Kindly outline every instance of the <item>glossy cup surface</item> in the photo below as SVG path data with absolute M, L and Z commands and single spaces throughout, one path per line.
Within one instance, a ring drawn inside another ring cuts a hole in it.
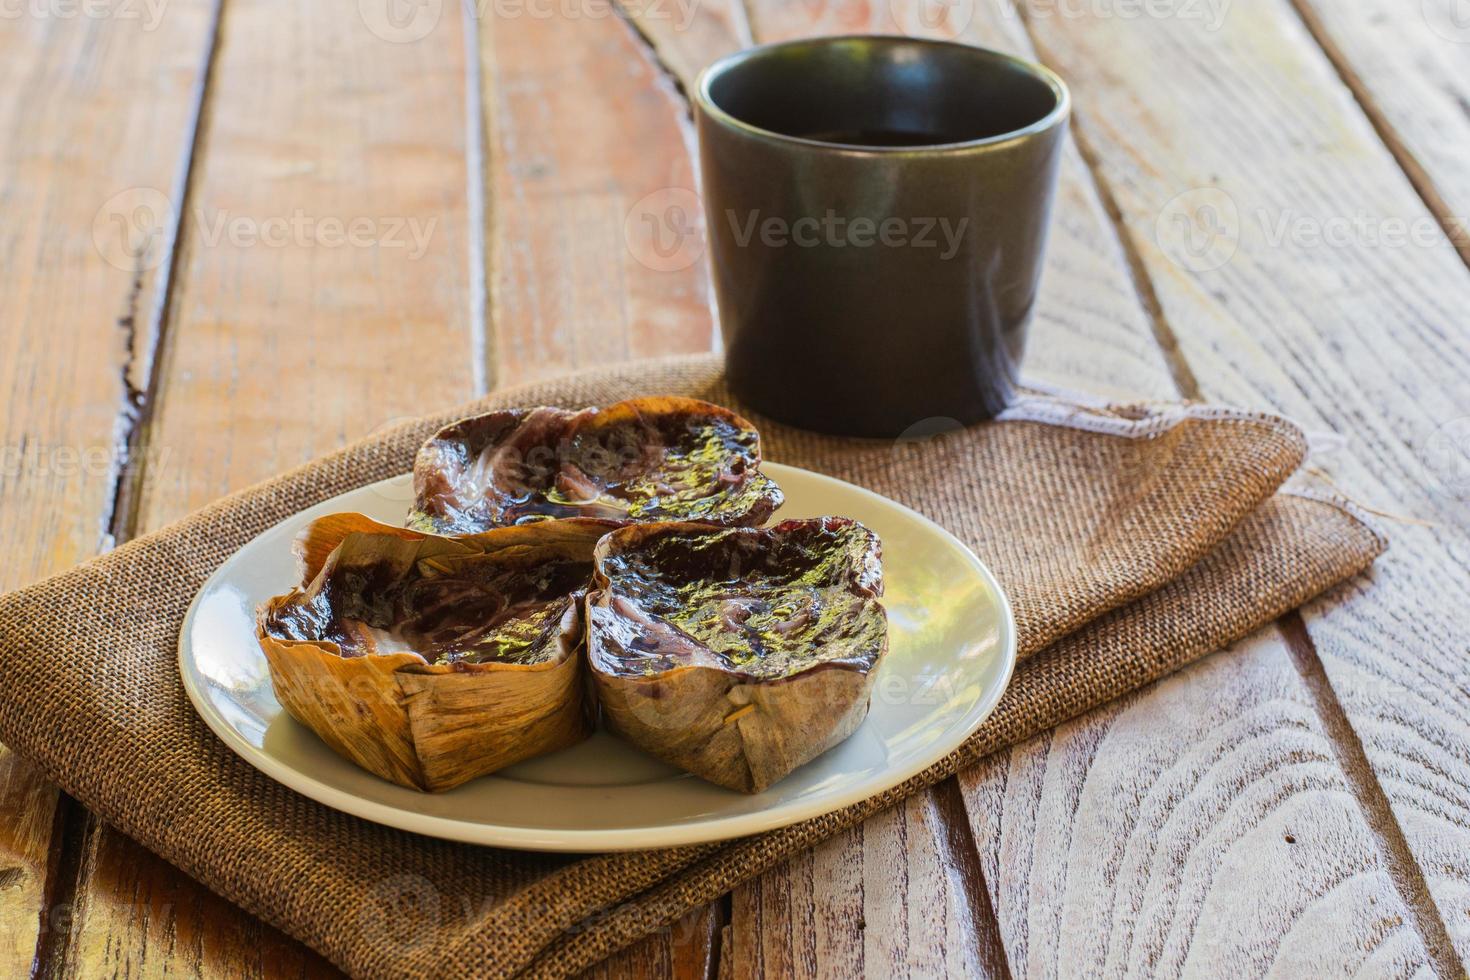
M 995 415 L 1012 397 L 1037 292 L 1069 101 L 1065 85 L 1047 69 L 1003 54 L 959 44 L 894 37 L 843 37 L 789 42 L 747 50 L 710 66 L 698 81 L 695 103 L 710 250 L 732 387 L 752 408 L 783 421 L 824 432 L 891 437 L 944 419 L 966 424 Z

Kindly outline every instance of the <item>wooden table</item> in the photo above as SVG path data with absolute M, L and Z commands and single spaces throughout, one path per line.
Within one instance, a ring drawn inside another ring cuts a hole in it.
M 627 357 L 708 349 L 717 342 L 693 190 L 688 87 L 701 64 L 745 44 L 809 34 L 874 31 L 945 35 L 1041 57 L 1073 84 L 1077 114 L 1027 367 L 1049 381 L 1127 396 L 1204 398 L 1284 412 L 1318 434 L 1312 465 L 1387 517 L 1395 545 L 1374 572 L 1225 653 L 1005 753 L 767 875 L 603 966 L 608 975 L 960 974 L 1463 975 L 1470 951 L 1470 272 L 1470 53 L 1470 13 L 1456 0 L 1028 0 L 734 0 L 482 0 L 469 12 L 446 0 L 16 0 L 0 20 L 0 527 L 6 551 L 0 587 L 18 587 L 407 414 L 460 402 L 493 386 Z M 332 969 L 309 951 L 237 911 L 95 819 L 0 749 L 0 975 L 323 976 Z

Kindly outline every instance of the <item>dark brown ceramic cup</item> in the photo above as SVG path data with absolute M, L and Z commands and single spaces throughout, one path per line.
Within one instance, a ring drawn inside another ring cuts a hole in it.
M 1070 97 L 1060 78 L 1039 65 L 973 46 L 898 37 L 835 37 L 776 44 L 747 50 L 710 66 L 699 79 L 695 99 L 710 250 L 732 389 L 748 406 L 779 420 L 827 433 L 893 437 L 943 418 L 966 424 L 996 415 L 1011 398 L 1037 288 Z

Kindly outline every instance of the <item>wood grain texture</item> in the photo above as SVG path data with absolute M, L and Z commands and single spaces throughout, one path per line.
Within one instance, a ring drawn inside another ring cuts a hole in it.
M 47 941 L 66 923 L 48 889 L 57 887 L 50 876 L 57 873 L 50 857 L 60 835 L 53 834 L 58 806 L 58 790 L 44 780 L 23 760 L 0 747 L 0 829 L 0 971 L 9 976 L 24 976 L 30 972 L 41 942 Z
M 749 13 L 745 0 L 681 0 L 677 2 L 621 0 L 620 9 L 641 35 L 654 49 L 659 62 L 675 81 L 687 105 L 699 73 L 716 59 L 755 44 Z
M 730 936 L 733 977 L 797 976 L 992 977 L 1007 975 L 992 930 L 993 920 L 975 862 L 973 843 L 953 847 L 940 792 L 922 793 L 786 863 L 735 891 Z
M 163 435 L 221 412 L 225 440 L 191 436 L 186 479 L 155 473 L 141 498 L 143 527 L 285 465 L 277 447 L 304 458 L 415 410 L 469 395 L 475 354 L 466 199 L 463 21 L 441 16 L 425 38 L 386 40 L 363 25 L 325 12 L 301 11 L 296 33 L 319 37 L 339 61 L 316 65 L 322 79 L 284 79 L 272 110 L 293 120 L 282 131 L 260 131 L 268 113 L 240 114 L 248 75 L 282 59 L 281 67 L 300 65 L 300 52 L 273 49 L 281 28 L 260 8 L 232 6 L 223 28 L 229 46 L 220 58 L 205 153 L 196 172 L 197 237 L 187 237 L 155 427 Z M 501 238 L 491 248 L 493 346 L 503 356 L 485 372 L 507 384 L 603 357 L 709 347 L 712 331 L 701 272 L 637 269 L 607 281 L 605 256 L 580 236 L 627 197 L 608 192 L 609 185 L 642 189 L 644 159 L 627 154 L 600 169 L 578 162 L 585 187 L 552 180 L 552 189 L 533 188 L 536 206 L 524 216 L 546 226 L 544 206 L 567 209 L 561 248 L 580 248 L 590 264 L 567 272 L 564 253 L 519 274 L 501 274 L 510 259 Z M 138 969 L 247 976 L 330 975 L 333 970 L 309 952 L 206 893 L 120 836 L 101 830 L 90 845 L 69 961 L 81 971 Z M 429 232 L 422 254 L 389 265 L 383 248 L 342 249 L 340 255 L 294 241 L 286 247 L 209 238 L 224 214 L 264 220 L 305 210 L 310 217 L 413 221 Z M 623 73 L 649 84 L 625 90 L 642 114 L 636 125 L 651 131 L 651 69 L 627 28 L 617 19 L 478 25 L 493 45 L 501 30 L 547 29 L 546 51 L 573 36 L 616 82 Z M 547 175 L 541 171 L 572 144 L 577 131 L 535 119 L 534 134 L 510 132 L 489 113 L 487 138 L 506 171 Z M 627 954 L 630 968 L 654 964 L 694 976 L 713 955 L 712 931 L 693 927 L 651 938 Z M 287 356 L 271 384 L 299 382 L 259 416 L 255 405 L 241 406 L 235 384 L 262 384 L 268 375 L 245 376 L 239 352 L 219 347 L 252 333 L 251 361 L 259 366 Z M 577 352 L 570 359 L 515 311 L 534 307 L 554 320 L 557 336 L 572 336 Z M 491 183 L 492 236 L 504 235 L 516 203 L 499 183 Z M 535 93 L 497 54 L 489 85 L 511 83 L 510 100 Z M 560 332 L 589 308 L 587 289 L 624 315 L 582 319 L 586 333 Z M 328 88 L 333 98 L 296 103 L 291 93 Z M 251 187 L 247 170 L 279 174 L 278 180 Z M 665 111 L 662 127 L 678 136 L 677 115 Z M 513 141 L 550 135 L 551 143 L 531 147 Z M 327 388 L 311 381 L 340 376 L 346 384 Z M 626 265 L 629 249 L 620 243 L 611 257 Z M 532 231 L 529 224 L 513 232 L 518 247 Z M 561 68 L 584 68 L 573 53 Z
M 719 936 L 723 923 L 722 907 L 717 904 L 697 909 L 673 924 L 620 951 L 581 975 L 584 980 L 621 980 L 625 978 L 643 978 L 664 977 L 673 980 L 714 980 L 718 972 Z
M 180 195 L 178 175 L 189 151 L 195 87 L 203 70 L 210 36 L 210 3 L 181 0 L 157 20 L 138 6 L 133 18 L 62 17 L 45 5 L 8 8 L 0 34 L 0 275 L 0 534 L 7 556 L 0 566 L 0 591 L 17 588 L 85 559 L 107 544 L 115 486 L 125 465 L 140 378 L 146 377 L 172 231 L 167 211 Z M 68 926 L 67 909 L 55 901 L 59 882 L 48 881 L 58 792 L 0 746 L 0 976 L 28 976 L 41 940 L 50 944 Z
M 1394 545 L 1371 578 L 1308 608 L 1305 620 L 1331 685 L 1433 895 L 1433 905 L 1415 908 L 1427 933 L 1446 933 L 1455 950 L 1432 945 L 1440 968 L 1458 973 L 1470 951 L 1470 784 L 1470 704 L 1463 614 L 1470 591 L 1470 531 L 1466 522 L 1464 382 L 1470 363 L 1462 321 L 1470 295 L 1470 274 L 1329 63 L 1290 7 L 1270 0 L 1234 3 L 1215 31 L 1176 19 L 1120 21 L 1089 17 L 1032 20 L 1039 42 L 1090 107 L 1082 125 L 1184 355 L 1211 399 L 1273 407 L 1341 438 L 1321 441 L 1315 464 L 1374 506 L 1427 523 L 1393 523 Z M 1181 80 L 1170 100 L 1146 99 L 1160 71 Z
M 398 43 L 377 35 L 352 6 L 280 5 L 251 0 L 232 0 L 225 9 L 199 152 L 195 160 L 154 403 L 145 407 L 151 445 L 168 448 L 168 465 L 149 467 L 141 483 L 132 529 L 146 531 L 226 493 L 339 446 L 395 418 L 464 400 L 474 392 L 466 159 L 465 42 L 459 18 L 445 18 L 420 42 Z M 229 905 L 119 834 L 99 826 L 87 838 L 67 945 L 66 971 L 75 975 L 323 976 L 335 972 L 316 955 Z
M 1095 976 L 1270 975 L 1428 975 L 1428 956 L 1410 915 L 1395 893 L 1298 677 L 1273 636 L 1266 632 L 1229 651 L 998 757 L 960 776 L 982 851 L 986 879 L 999 909 L 1012 969 L 1017 975 L 1062 976 L 1079 963 Z
M 185 230 L 151 441 L 170 450 L 171 466 L 150 468 L 141 498 L 139 527 L 151 529 L 239 487 L 298 464 L 404 416 L 463 400 L 473 392 L 466 161 L 465 42 L 459 17 L 443 16 L 428 37 L 399 44 L 378 36 L 351 8 L 308 7 L 286 11 L 263 0 L 234 0 L 226 5 L 221 44 Z
M 704 235 L 690 153 L 691 128 L 679 97 L 637 36 L 610 6 L 572 4 L 572 15 L 483 15 L 478 19 L 488 152 L 490 281 L 494 347 L 499 382 L 510 383 L 632 357 L 710 350 L 715 336 L 708 279 L 702 260 Z M 657 8 L 675 16 L 671 3 Z
M 228 903 L 159 858 L 110 829 L 97 824 L 87 835 L 76 899 L 67 909 L 68 939 L 64 964 L 56 976 L 178 976 L 252 978 L 334 978 L 342 975 L 313 952 Z
M 1363 0 L 1349 4 L 1307 0 L 1294 0 L 1295 6 L 1384 141 L 1464 259 L 1470 264 L 1470 125 L 1470 12 L 1457 0 L 1427 0 L 1414 11 L 1384 0 Z

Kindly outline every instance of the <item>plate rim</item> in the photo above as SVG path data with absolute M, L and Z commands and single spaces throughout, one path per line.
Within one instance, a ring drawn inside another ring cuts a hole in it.
M 956 740 L 941 740 L 906 765 L 883 770 L 883 786 L 791 802 L 763 810 L 700 819 L 686 823 L 585 830 L 532 828 L 475 822 L 411 811 L 395 805 L 374 801 L 332 786 L 252 745 L 218 712 L 190 669 L 189 638 L 199 605 L 229 563 L 261 537 L 308 511 L 380 483 L 403 478 L 403 474 L 365 484 L 305 507 L 255 535 L 213 569 L 190 602 L 180 626 L 176 657 L 181 682 L 196 714 L 233 753 L 274 781 L 323 805 L 384 826 L 426 836 L 469 844 L 546 852 L 585 853 L 637 850 L 716 842 L 774 830 L 844 808 L 894 788 L 938 762 L 969 738 L 991 715 L 1009 687 L 1017 665 L 1017 628 L 1010 598 L 987 565 L 966 544 L 941 525 L 900 502 L 856 484 L 812 470 L 765 460 L 761 466 L 780 482 L 780 470 L 791 471 L 849 490 L 898 510 L 944 536 L 966 557 L 997 598 L 1000 613 L 998 655 L 1002 659 L 1001 681 L 983 693 L 973 724 Z

